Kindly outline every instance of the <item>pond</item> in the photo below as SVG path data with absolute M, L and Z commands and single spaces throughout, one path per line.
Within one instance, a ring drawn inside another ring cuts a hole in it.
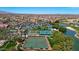
M 67 32 L 63 34 L 70 36 L 74 39 L 73 44 L 73 49 L 71 50 L 75 51 L 79 51 L 79 39 L 75 37 L 76 32 L 71 30 L 67 29 Z
M 64 33 L 65 35 L 70 36 L 74 39 L 73 44 L 73 49 L 71 50 L 75 51 L 79 51 L 79 39 L 75 37 L 76 32 L 72 30 L 67 29 L 66 33 Z M 66 24 L 60 24 L 60 26 L 68 27 L 67 26 Z

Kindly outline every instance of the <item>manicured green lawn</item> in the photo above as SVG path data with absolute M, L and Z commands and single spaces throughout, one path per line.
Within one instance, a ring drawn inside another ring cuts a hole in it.
M 66 36 L 62 33 L 58 31 L 55 31 L 55 33 L 54 31 L 52 35 L 48 37 L 48 39 L 52 48 L 54 49 L 52 50 L 59 51 L 70 51 L 72 48 L 73 39 L 70 37 Z
M 70 27 L 74 28 L 78 33 L 79 31 L 79 27 L 71 26 Z

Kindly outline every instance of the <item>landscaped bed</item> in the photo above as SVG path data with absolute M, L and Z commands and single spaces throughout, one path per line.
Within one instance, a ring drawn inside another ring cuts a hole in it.
M 6 42 L 5 42 L 3 46 L 0 47 L 0 50 L 10 50 L 14 49 L 15 45 L 16 47 L 16 42 L 12 41 L 8 41 Z

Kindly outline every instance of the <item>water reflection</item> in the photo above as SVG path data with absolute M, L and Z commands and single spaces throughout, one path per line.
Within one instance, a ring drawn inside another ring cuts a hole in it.
M 65 32 L 64 34 L 68 36 L 70 36 L 74 39 L 73 44 L 73 49 L 71 50 L 75 51 L 79 51 L 79 39 L 75 37 L 76 32 L 68 29 L 67 30 L 66 34 Z

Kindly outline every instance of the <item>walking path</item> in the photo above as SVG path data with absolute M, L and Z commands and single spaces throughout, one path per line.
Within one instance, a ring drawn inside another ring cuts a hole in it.
M 66 27 L 66 28 L 76 32 L 75 37 L 79 39 L 78 33 L 77 32 L 74 28 L 70 27 Z
M 15 47 L 17 51 L 18 49 L 17 48 L 20 43 L 16 42 L 17 44 Z
M 79 39 L 79 38 L 78 34 L 75 34 L 75 37 Z
M 48 46 L 48 50 L 52 50 L 52 49 L 49 42 L 47 38 L 47 36 L 45 36 L 45 38 L 47 42 Z
M 76 31 L 74 28 L 70 27 L 66 27 L 66 28 L 71 30 Z

